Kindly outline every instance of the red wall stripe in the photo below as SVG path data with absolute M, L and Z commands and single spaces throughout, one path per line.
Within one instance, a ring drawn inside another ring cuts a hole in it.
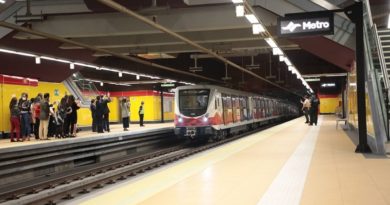
M 38 86 L 38 80 L 36 79 L 27 78 L 16 76 L 4 75 L 0 74 L 0 84 L 10 84 L 17 85 L 30 86 L 34 86 L 34 87 Z

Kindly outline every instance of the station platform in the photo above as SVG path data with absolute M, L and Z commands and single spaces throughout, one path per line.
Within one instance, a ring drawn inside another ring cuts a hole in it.
M 146 132 L 152 130 L 163 128 L 173 128 L 173 122 L 166 123 L 153 123 L 147 124 L 143 127 L 141 127 L 137 124 L 131 124 L 128 131 L 123 131 L 122 124 L 114 124 L 110 125 L 110 132 L 101 133 L 97 133 L 90 131 L 80 131 L 75 138 L 55 138 L 53 137 L 48 140 L 37 140 L 34 138 L 30 138 L 30 141 L 18 142 L 12 142 L 8 139 L 0 139 L 0 150 L 4 149 L 11 148 L 26 146 L 30 148 L 41 144 L 45 144 L 49 145 L 54 143 L 57 144 L 64 142 L 70 143 L 74 141 L 79 141 L 80 139 L 89 140 L 93 140 L 94 138 L 98 138 L 103 136 L 107 137 L 111 136 L 114 137 L 119 134 L 119 135 L 128 134 L 130 135 L 142 131 Z
M 159 204 L 173 204 L 200 205 L 211 204 L 232 205 L 243 204 L 247 205 L 280 204 L 294 205 L 299 204 L 322 204 L 326 205 L 349 204 L 390 204 L 390 180 L 388 180 L 390 171 L 390 160 L 385 156 L 356 154 L 354 150 L 356 146 L 346 132 L 354 132 L 335 128 L 336 118 L 332 116 L 320 116 L 318 126 L 309 126 L 304 123 L 304 118 L 298 118 L 208 151 L 200 153 L 179 161 L 103 188 L 63 203 L 88 205 L 105 204 L 119 205 L 142 204 L 148 205 Z

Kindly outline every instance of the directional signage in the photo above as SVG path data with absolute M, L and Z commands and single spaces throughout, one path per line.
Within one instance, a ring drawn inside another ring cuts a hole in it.
M 334 13 L 328 13 L 320 12 L 316 13 L 312 12 L 310 13 L 306 13 L 288 14 L 284 17 L 278 17 L 278 35 L 282 37 L 297 37 L 311 35 L 332 35 L 334 32 Z
M 161 87 L 173 87 L 176 85 L 173 83 L 165 83 L 161 84 Z

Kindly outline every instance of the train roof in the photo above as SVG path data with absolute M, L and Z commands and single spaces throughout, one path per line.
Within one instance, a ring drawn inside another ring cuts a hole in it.
M 227 92 L 231 93 L 235 93 L 243 95 L 253 96 L 253 95 L 257 96 L 261 96 L 261 97 L 275 100 L 286 101 L 286 100 L 278 98 L 271 97 L 249 92 L 237 90 L 220 86 L 215 85 L 211 85 L 204 84 L 200 85 L 195 85 L 179 86 L 176 88 L 177 90 L 190 89 L 216 89 Z M 240 93 L 237 93 L 238 92 Z

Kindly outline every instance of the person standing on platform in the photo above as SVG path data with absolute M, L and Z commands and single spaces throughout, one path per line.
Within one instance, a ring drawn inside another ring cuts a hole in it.
M 77 110 L 80 109 L 80 102 L 77 98 L 77 101 L 73 95 L 70 95 L 71 101 L 72 99 L 72 105 L 71 103 L 72 108 L 71 119 L 71 137 L 76 137 L 77 125 L 78 116 L 77 115 Z
M 10 102 L 10 103 L 9 107 L 11 116 L 10 120 L 11 124 L 10 137 L 10 141 L 13 142 L 21 141 L 20 138 L 20 110 L 17 103 L 17 98 L 15 97 L 13 97 Z M 15 131 L 16 139 L 17 140 L 14 140 L 14 133 Z
M 128 100 L 129 99 L 123 98 L 121 102 L 121 112 L 123 125 L 124 131 L 128 131 L 129 125 L 129 116 L 130 116 L 129 114 L 130 104 Z
M 141 104 L 139 108 L 139 112 L 137 113 L 139 113 L 140 125 L 142 128 L 144 125 L 144 103 L 145 102 L 141 101 Z
M 302 110 L 305 116 L 306 120 L 305 124 L 306 123 L 309 123 L 310 122 L 309 117 L 310 104 L 310 100 L 308 95 L 305 95 L 304 100 L 302 103 L 303 103 Z
M 23 141 L 27 139 L 29 141 L 30 139 L 31 129 L 30 120 L 31 122 L 30 109 L 30 102 L 28 99 L 28 94 L 26 93 L 22 93 L 21 99 L 19 101 L 18 105 L 21 112 L 21 134 L 23 138 Z
M 316 95 L 315 93 L 314 93 L 311 98 L 310 103 L 311 104 L 310 111 L 310 124 L 309 124 L 310 126 L 314 124 L 317 125 L 318 117 L 318 113 L 319 109 L 318 108 L 320 103 L 319 99 Z
M 31 111 L 33 124 L 32 131 L 34 133 L 35 137 L 35 139 L 39 139 L 39 132 L 40 120 L 39 121 L 40 114 L 40 103 L 43 97 L 41 93 L 39 93 L 34 100 L 35 101 L 31 101 L 32 105 Z
M 110 111 L 108 106 L 108 103 L 112 102 L 111 101 L 110 96 L 109 92 L 104 98 L 102 97 L 100 97 L 104 100 L 102 100 L 103 110 L 103 129 L 108 132 L 110 132 L 109 121 L 109 115 Z
M 40 123 L 39 132 L 39 136 L 41 140 L 48 140 L 48 134 L 49 118 L 50 114 L 54 115 L 55 114 L 50 111 L 49 98 L 49 93 L 45 93 L 44 96 L 44 97 L 40 104 Z
M 97 132 L 99 133 L 103 133 L 103 113 L 104 115 L 103 100 L 102 101 L 101 96 L 97 96 L 96 99 L 96 118 Z
M 93 132 L 97 132 L 96 114 L 96 103 L 95 99 L 92 99 L 91 101 L 90 108 L 92 120 L 92 130 Z

